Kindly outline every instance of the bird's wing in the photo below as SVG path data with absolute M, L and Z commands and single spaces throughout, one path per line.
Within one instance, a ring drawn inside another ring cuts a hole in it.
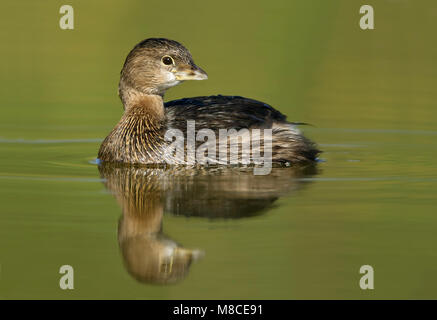
M 205 96 L 201 97 L 187 98 L 171 101 L 165 103 L 165 110 L 167 121 L 167 127 L 172 128 L 177 128 L 183 130 L 187 128 L 187 120 L 195 120 L 196 129 L 209 128 L 213 130 L 220 129 L 228 129 L 233 128 L 237 130 L 244 128 L 267 128 L 271 127 L 273 122 L 285 122 L 287 117 L 269 105 L 262 102 L 238 96 L 218 96 Z

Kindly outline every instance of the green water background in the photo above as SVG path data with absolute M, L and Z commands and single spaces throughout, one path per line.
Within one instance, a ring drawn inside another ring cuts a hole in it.
M 306 298 L 436 298 L 437 238 L 436 104 L 437 66 L 437 6 L 435 1 L 359 1 L 355 0 L 311 1 L 71 1 L 75 11 L 75 30 L 61 30 L 58 26 L 60 1 L 7 1 L 0 3 L 1 20 L 0 87 L 1 107 L 0 130 L 0 298 L 114 298 L 169 299 L 213 298 L 297 299 Z M 178 40 L 189 48 L 197 64 L 209 73 L 209 81 L 185 83 L 169 91 L 165 99 L 214 94 L 242 95 L 267 102 L 289 116 L 290 120 L 315 124 L 304 130 L 323 150 L 320 172 L 308 186 L 279 199 L 276 207 L 261 216 L 236 220 L 188 218 L 165 215 L 164 222 L 166 232 L 187 247 L 201 247 L 206 253 L 204 259 L 193 265 L 186 279 L 173 286 L 155 286 L 138 283 L 124 269 L 117 243 L 117 224 L 121 211 L 115 200 L 105 189 L 93 164 L 100 142 L 120 118 L 123 109 L 116 94 L 120 68 L 127 53 L 141 39 L 159 36 Z M 358 285 L 360 265 L 369 264 L 375 268 L 375 291 L 362 291 Z M 365 32 L 359 28 L 359 7 L 369 3 L 375 8 L 375 30 Z M 75 290 L 60 291 L 58 269 L 65 263 L 75 267 Z

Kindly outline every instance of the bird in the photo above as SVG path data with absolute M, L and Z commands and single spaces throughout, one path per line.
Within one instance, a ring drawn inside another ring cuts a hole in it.
M 304 136 L 298 128 L 298 123 L 287 121 L 286 116 L 268 104 L 260 101 L 239 96 L 214 95 L 179 99 L 164 103 L 164 94 L 170 88 L 188 80 L 205 80 L 209 77 L 204 70 L 195 64 L 192 56 L 188 49 L 177 41 L 164 38 L 148 38 L 135 45 L 126 58 L 120 74 L 118 93 L 123 105 L 124 113 L 117 124 L 101 144 L 98 154 L 98 162 L 133 164 L 236 164 L 251 164 L 261 153 L 269 155 L 272 163 L 291 165 L 316 162 L 320 152 L 314 142 Z M 194 124 L 194 135 L 203 132 L 202 137 L 194 138 L 194 146 L 189 144 L 190 123 Z M 177 132 L 186 137 L 182 144 L 175 145 L 177 138 Z M 224 140 L 218 138 L 222 132 L 228 133 Z M 259 143 L 253 143 L 255 137 L 261 138 Z M 232 145 L 239 145 L 241 149 L 232 149 Z M 223 155 L 222 141 L 226 143 Z M 244 142 L 250 149 L 244 149 Z

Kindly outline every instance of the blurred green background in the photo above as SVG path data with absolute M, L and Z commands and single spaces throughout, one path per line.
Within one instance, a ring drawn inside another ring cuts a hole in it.
M 308 298 L 352 299 L 385 298 L 436 298 L 437 238 L 436 104 L 437 70 L 435 33 L 437 29 L 437 4 L 433 1 L 384 0 L 372 1 L 345 0 L 199 1 L 12 1 L 1 1 L 0 99 L 0 298 L 129 298 L 162 299 L 219 298 L 295 299 Z M 193 265 L 187 278 L 174 286 L 154 286 L 137 283 L 124 269 L 117 243 L 117 222 L 122 211 L 100 181 L 97 167 L 89 162 L 95 159 L 100 142 L 121 117 L 122 107 L 117 95 L 119 73 L 126 55 L 136 43 L 148 37 L 164 37 L 180 41 L 190 50 L 196 63 L 209 73 L 209 81 L 185 83 L 168 91 L 166 99 L 215 94 L 241 95 L 267 102 L 294 120 L 316 125 L 303 129 L 323 150 L 320 172 L 308 186 L 278 200 L 277 207 L 261 216 L 236 220 L 213 220 L 165 215 L 165 232 L 187 247 L 201 247 L 206 253 L 205 259 Z M 369 264 L 375 268 L 375 291 L 363 291 L 358 286 L 360 265 Z M 65 263 L 75 267 L 75 290 L 60 291 L 58 269 Z M 364 31 L 359 28 L 359 7 L 364 4 L 374 5 L 376 29 Z M 59 9 L 62 4 L 72 4 L 75 15 L 75 30 L 61 30 Z

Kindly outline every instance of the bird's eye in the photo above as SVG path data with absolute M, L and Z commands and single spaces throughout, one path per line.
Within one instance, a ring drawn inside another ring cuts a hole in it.
M 164 56 L 163 58 L 162 56 L 162 63 L 166 65 L 169 65 L 174 64 L 174 61 L 172 57 L 168 56 Z

